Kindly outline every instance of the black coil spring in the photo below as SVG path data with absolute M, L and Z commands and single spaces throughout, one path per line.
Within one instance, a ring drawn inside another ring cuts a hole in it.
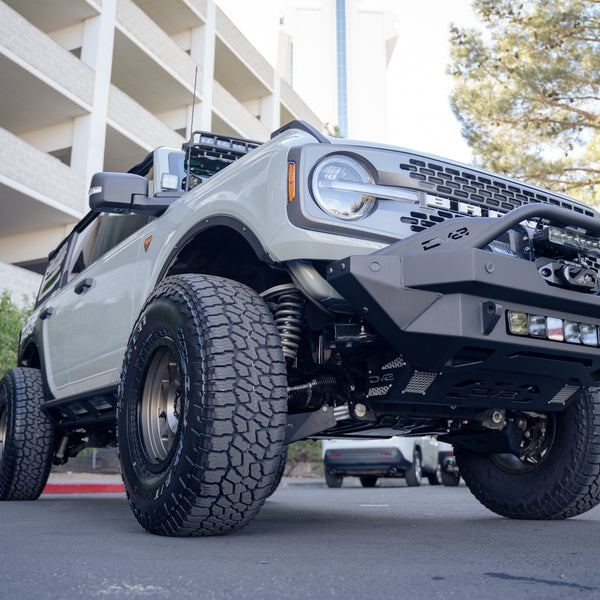
M 305 302 L 301 294 L 296 291 L 289 291 L 281 294 L 277 299 L 277 306 L 274 312 L 275 322 L 281 338 L 284 356 L 288 359 L 295 360 L 297 357 L 301 339 L 302 325 L 304 314 Z

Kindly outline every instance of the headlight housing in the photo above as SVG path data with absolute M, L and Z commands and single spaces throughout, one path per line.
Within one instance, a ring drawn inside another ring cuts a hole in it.
M 314 169 L 311 180 L 312 193 L 319 207 L 329 215 L 345 220 L 355 220 L 366 216 L 372 211 L 376 203 L 376 197 L 360 188 L 366 184 L 373 185 L 374 181 L 368 170 L 359 162 L 345 155 L 332 155 L 322 160 Z

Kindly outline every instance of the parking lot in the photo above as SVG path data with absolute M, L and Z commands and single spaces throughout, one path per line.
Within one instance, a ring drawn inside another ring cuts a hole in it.
M 375 597 L 446 598 L 600 598 L 600 575 L 596 566 L 600 542 L 600 507 L 576 519 L 555 522 L 509 521 L 489 512 L 475 501 L 464 486 L 456 488 L 432 487 L 406 488 L 402 482 L 392 487 L 359 488 L 351 478 L 339 489 L 327 489 L 321 480 L 285 480 L 247 529 L 226 537 L 181 539 L 152 536 L 138 526 L 123 494 L 47 494 L 35 502 L 9 502 L 0 504 L 2 530 L 0 584 L 3 598 L 238 598 L 261 599 L 302 598 L 371 598 Z

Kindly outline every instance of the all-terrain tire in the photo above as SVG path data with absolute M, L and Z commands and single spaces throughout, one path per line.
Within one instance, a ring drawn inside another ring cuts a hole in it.
M 407 486 L 412 487 L 416 487 L 421 485 L 422 479 L 422 462 L 421 455 L 418 449 L 416 447 L 413 454 L 413 460 L 411 466 L 405 473 L 405 478 Z
M 283 447 L 280 457 L 279 465 L 276 476 L 273 482 L 269 495 L 270 496 L 274 493 L 280 484 L 284 474 L 287 462 L 288 451 L 288 447 L 287 445 Z
M 477 499 L 489 509 L 503 516 L 518 519 L 563 519 L 581 514 L 600 504 L 600 388 L 589 388 L 571 405 L 555 416 L 553 440 L 546 453 L 535 466 L 523 463 L 522 468 L 512 467 L 503 455 L 483 454 L 456 448 L 455 453 L 461 476 Z
M 0 382 L 0 500 L 36 500 L 45 487 L 50 471 L 52 462 L 55 436 L 54 425 L 46 414 L 40 408 L 45 399 L 41 372 L 37 369 L 19 367 L 8 370 Z
M 269 309 L 259 295 L 243 284 L 217 277 L 189 274 L 170 277 L 162 282 L 147 301 L 134 328 L 124 362 L 117 411 L 119 449 L 122 474 L 130 505 L 140 524 L 151 533 L 174 536 L 218 535 L 240 529 L 255 517 L 272 489 L 280 465 L 286 424 L 287 385 L 285 363 L 280 338 Z

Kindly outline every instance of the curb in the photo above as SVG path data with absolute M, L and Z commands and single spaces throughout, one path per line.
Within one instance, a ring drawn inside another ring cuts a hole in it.
M 51 476 L 49 481 L 43 490 L 42 495 L 75 494 L 125 494 L 125 490 L 119 475 L 111 476 L 112 475 L 77 474 L 75 477 L 70 473 L 66 476 L 61 473 L 54 477 Z M 324 479 L 319 478 L 283 477 L 280 487 L 284 489 L 292 487 L 325 487 L 325 483 Z
M 48 483 L 42 493 L 43 495 L 54 494 L 78 494 L 107 493 L 113 493 L 124 494 L 125 490 L 123 484 L 115 483 Z

